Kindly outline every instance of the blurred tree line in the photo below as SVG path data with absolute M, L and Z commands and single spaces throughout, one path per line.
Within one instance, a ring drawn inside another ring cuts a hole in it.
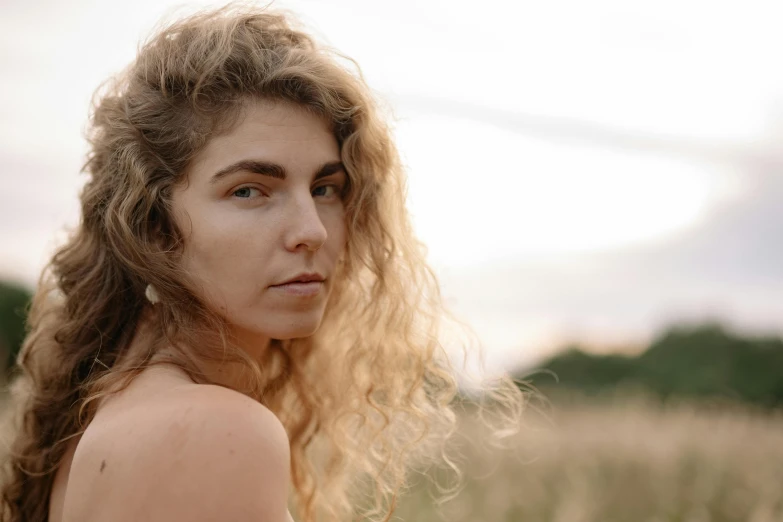
M 643 390 L 663 399 L 675 398 L 724 399 L 752 404 L 767 408 L 783 406 L 783 341 L 778 337 L 745 337 L 732 333 L 719 323 L 708 322 L 703 324 L 671 326 L 638 356 L 612 355 L 595 355 L 586 352 L 577 345 L 573 345 L 537 366 L 535 370 L 547 370 L 519 378 L 527 381 L 546 394 L 562 392 L 576 392 L 589 396 L 595 396 L 625 388 Z
M 18 284 L 0 281 L 0 362 L 3 373 L 7 373 L 14 362 L 25 336 L 25 317 L 32 295 L 28 289 Z

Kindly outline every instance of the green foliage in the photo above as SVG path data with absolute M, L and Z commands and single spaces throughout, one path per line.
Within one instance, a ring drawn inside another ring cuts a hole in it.
M 577 346 L 571 346 L 564 352 L 548 361 L 545 365 L 541 366 L 550 372 L 549 374 L 538 375 L 531 379 L 538 388 L 548 385 L 563 386 L 580 390 L 587 395 L 591 395 L 602 392 L 606 388 L 627 381 L 633 369 L 634 362 L 632 358 L 620 355 L 592 355 L 584 352 Z
M 593 395 L 626 386 L 646 389 L 665 399 L 671 397 L 720 398 L 756 404 L 765 407 L 783 407 L 783 341 L 779 338 L 746 338 L 730 333 L 718 323 L 707 323 L 702 325 L 672 327 L 656 339 L 641 355 L 634 357 L 615 355 L 591 355 L 574 346 L 537 367 L 557 374 L 557 381 L 547 374 L 537 374 L 526 379 L 541 390 L 571 390 Z
M 25 336 L 25 328 L 26 314 L 32 295 L 30 291 L 19 285 L 6 282 L 0 282 L 0 353 L 4 360 L 6 369 L 11 368 L 20 349 Z

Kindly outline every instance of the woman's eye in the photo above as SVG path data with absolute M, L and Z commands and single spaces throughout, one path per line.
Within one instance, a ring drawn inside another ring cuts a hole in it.
M 339 192 L 339 188 L 333 184 L 324 185 L 317 187 L 313 190 L 313 195 L 317 196 L 328 197 L 328 198 L 336 196 Z
M 247 199 L 253 197 L 254 192 L 258 193 L 262 192 L 257 188 L 251 187 L 242 187 L 235 190 L 232 195 L 238 198 Z

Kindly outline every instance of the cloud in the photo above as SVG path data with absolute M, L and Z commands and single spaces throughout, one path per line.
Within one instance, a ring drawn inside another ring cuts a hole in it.
M 719 318 L 740 329 L 783 333 L 783 174 L 776 168 L 747 173 L 748 189 L 742 198 L 715 208 L 701 223 L 674 236 L 642 245 L 540 260 L 518 259 L 469 269 L 453 270 L 443 274 L 444 292 L 457 312 L 475 326 L 491 353 L 507 364 L 519 364 L 537 359 L 540 355 L 571 339 L 597 343 L 647 342 L 658 330 L 675 321 Z

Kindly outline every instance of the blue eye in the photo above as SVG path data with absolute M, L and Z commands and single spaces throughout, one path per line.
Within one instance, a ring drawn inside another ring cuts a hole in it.
M 317 187 L 313 190 L 313 195 L 317 196 L 328 197 L 332 197 L 338 194 L 338 187 L 332 183 L 328 185 L 324 185 Z
M 244 199 L 249 199 L 252 195 L 252 191 L 260 192 L 259 189 L 252 187 L 242 187 L 235 190 L 232 194 L 233 196 Z

